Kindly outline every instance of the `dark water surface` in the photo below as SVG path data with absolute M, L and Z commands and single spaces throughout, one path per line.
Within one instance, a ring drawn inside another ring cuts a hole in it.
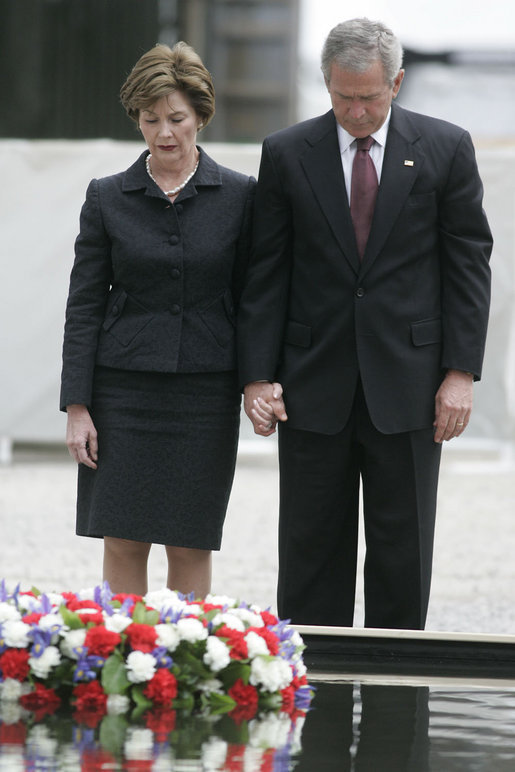
M 305 724 L 302 739 L 302 750 L 296 770 L 302 771 L 405 772 L 505 772 L 515 770 L 515 682 L 491 682 L 485 686 L 466 681 L 411 683 L 390 682 L 328 681 L 316 683 L 317 693 Z
M 362 679 L 324 676 L 314 681 L 317 691 L 306 720 L 291 721 L 287 716 L 270 715 L 238 726 L 224 717 L 195 717 L 159 726 L 132 725 L 121 716 L 107 716 L 97 724 L 78 723 L 69 716 L 48 716 L 39 721 L 18 711 L 15 705 L 2 704 L 0 712 L 0 772 L 20 770 L 50 770 L 90 772 L 94 770 L 150 770 L 252 772 L 425 772 L 505 772 L 515 770 L 515 681 L 426 680 Z

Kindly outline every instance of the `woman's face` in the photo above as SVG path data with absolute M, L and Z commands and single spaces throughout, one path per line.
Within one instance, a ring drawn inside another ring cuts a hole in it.
M 182 163 L 188 162 L 195 154 L 197 130 L 200 122 L 198 116 L 182 92 L 176 91 L 162 97 L 147 109 L 140 111 L 139 122 L 140 129 L 154 160 L 166 165 L 177 162 Z

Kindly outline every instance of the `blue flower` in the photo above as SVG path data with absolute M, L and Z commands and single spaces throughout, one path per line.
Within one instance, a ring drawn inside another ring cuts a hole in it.
M 157 647 L 152 651 L 152 655 L 156 659 L 156 663 L 158 668 L 169 668 L 172 666 L 173 662 L 172 658 L 169 656 L 168 651 L 165 647 Z
M 36 627 L 34 627 L 28 632 L 28 636 L 33 642 L 31 650 L 31 656 L 37 659 L 42 655 L 47 647 L 51 644 L 52 634 L 50 631 L 46 631 Z

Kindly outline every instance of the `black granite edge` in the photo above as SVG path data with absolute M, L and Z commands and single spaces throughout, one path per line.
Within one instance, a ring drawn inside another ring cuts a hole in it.
M 303 634 L 305 646 L 304 659 L 308 671 L 359 672 L 366 674 L 430 675 L 497 678 L 515 678 L 515 646 L 509 643 L 445 640 L 434 640 L 351 637 L 339 637 Z

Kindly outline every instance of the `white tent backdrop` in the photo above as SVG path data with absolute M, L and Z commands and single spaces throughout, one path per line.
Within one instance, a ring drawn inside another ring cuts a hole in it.
M 58 411 L 60 366 L 64 311 L 79 215 L 87 185 L 91 178 L 103 176 L 127 168 L 144 148 L 139 142 L 91 141 L 40 141 L 0 140 L 0 169 L 2 184 L 1 218 L 0 347 L 1 378 L 0 423 L 0 458 L 8 459 L 11 442 L 63 442 L 66 418 Z M 494 233 L 493 276 L 493 301 L 483 381 L 476 386 L 474 415 L 466 434 L 469 441 L 498 442 L 511 447 L 515 437 L 515 147 L 495 146 L 478 148 L 478 160 L 485 187 L 485 207 Z M 257 175 L 261 147 L 255 145 L 205 144 L 206 151 L 221 163 L 246 173 Z M 250 440 L 252 435 L 245 423 L 242 436 Z

